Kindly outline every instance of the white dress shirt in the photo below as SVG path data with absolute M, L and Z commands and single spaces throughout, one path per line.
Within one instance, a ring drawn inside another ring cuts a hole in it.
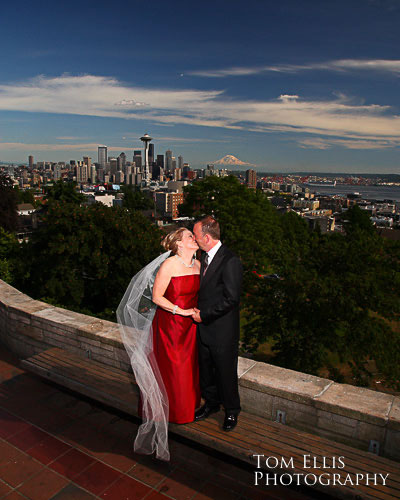
M 219 240 L 214 247 L 207 252 L 208 258 L 208 266 L 210 265 L 215 255 L 219 249 L 222 245 L 222 242 Z

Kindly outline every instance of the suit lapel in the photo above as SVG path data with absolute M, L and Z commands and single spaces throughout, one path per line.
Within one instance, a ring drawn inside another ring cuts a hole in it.
M 201 264 L 201 279 L 200 286 L 201 288 L 209 281 L 210 277 L 220 264 L 222 262 L 224 254 L 224 246 L 222 245 L 218 250 L 208 267 L 206 272 L 204 276 L 203 275 L 204 264 L 205 252 L 202 257 Z

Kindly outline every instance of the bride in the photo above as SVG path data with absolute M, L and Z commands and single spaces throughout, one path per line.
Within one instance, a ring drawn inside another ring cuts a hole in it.
M 200 394 L 196 336 L 196 325 L 192 318 L 197 302 L 197 298 L 200 282 L 200 262 L 194 258 L 198 247 L 192 232 L 185 228 L 179 228 L 166 236 L 162 243 L 167 252 L 158 257 L 133 277 L 117 310 L 117 317 L 121 332 L 121 336 L 130 359 L 135 378 L 140 390 L 140 398 L 139 413 L 143 419 L 134 443 L 134 450 L 139 453 L 151 454 L 155 451 L 157 458 L 169 461 L 168 439 L 168 421 L 180 424 L 194 421 L 195 409 L 200 405 Z

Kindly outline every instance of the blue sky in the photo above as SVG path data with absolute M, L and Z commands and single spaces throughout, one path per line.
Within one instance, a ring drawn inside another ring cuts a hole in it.
M 263 171 L 388 172 L 399 173 L 400 119 L 400 0 L 279 0 L 219 0 L 197 3 L 185 1 L 113 2 L 94 1 L 44 2 L 23 0 L 3 5 L 0 19 L 1 39 L 0 64 L 0 161 L 26 162 L 30 153 L 39 161 L 79 159 L 88 153 L 97 161 L 97 145 L 105 144 L 115 156 L 123 150 L 128 156 L 141 145 L 139 138 L 145 131 L 154 137 L 155 153 L 162 154 L 169 148 L 195 168 L 231 154 Z

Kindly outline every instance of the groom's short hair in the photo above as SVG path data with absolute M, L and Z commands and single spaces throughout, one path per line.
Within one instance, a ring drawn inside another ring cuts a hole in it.
M 201 225 L 203 235 L 209 234 L 214 240 L 220 240 L 220 228 L 219 224 L 217 220 L 211 216 L 205 216 L 198 221 Z

